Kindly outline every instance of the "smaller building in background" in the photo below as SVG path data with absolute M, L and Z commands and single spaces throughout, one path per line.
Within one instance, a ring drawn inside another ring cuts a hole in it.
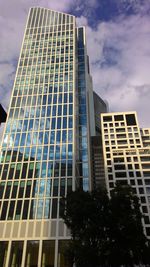
M 2 123 L 6 122 L 7 115 L 4 109 L 0 103 L 0 126 L 1 124 Z
M 123 112 L 119 113 L 109 113 L 101 115 L 101 125 L 102 135 L 103 151 L 104 161 L 105 177 L 106 187 L 109 193 L 118 181 L 122 185 L 130 184 L 134 188 L 135 192 L 140 199 L 142 211 L 144 215 L 143 223 L 146 235 L 150 238 L 150 129 L 145 128 L 140 130 L 139 126 L 136 112 Z
M 92 171 L 91 169 L 92 181 L 93 189 L 97 189 L 103 187 L 105 187 L 105 183 L 104 166 L 103 154 L 101 133 L 101 129 L 100 114 L 108 112 L 108 108 L 107 105 L 100 96 L 95 93 L 97 92 L 93 92 L 93 101 L 91 101 L 91 96 L 90 99 L 91 104 L 93 104 L 93 110 L 94 116 L 92 117 L 93 123 L 91 123 L 92 127 L 91 131 L 91 155 Z M 91 109 L 90 112 L 92 114 Z M 93 132 L 94 134 L 93 136 L 92 134 Z

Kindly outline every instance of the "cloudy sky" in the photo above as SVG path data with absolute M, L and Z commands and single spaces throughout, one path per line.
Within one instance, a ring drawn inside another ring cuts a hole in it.
M 11 93 L 24 30 L 27 17 L 28 11 L 31 6 L 38 6 L 45 7 L 60 11 L 66 12 L 76 16 L 78 25 L 82 25 L 86 26 L 88 50 L 90 58 L 91 71 L 93 79 L 94 90 L 105 100 L 109 102 L 110 111 L 121 111 L 136 110 L 138 113 L 140 125 L 146 127 L 150 127 L 150 60 L 150 0 L 11 0 L 0 0 L 0 101 L 7 110 L 9 103 Z

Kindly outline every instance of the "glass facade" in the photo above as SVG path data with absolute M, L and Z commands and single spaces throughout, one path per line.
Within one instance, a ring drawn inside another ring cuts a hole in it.
M 30 12 L 17 72 L 4 138 L 2 145 L 1 156 L 1 190 L 5 194 L 2 203 L 0 220 L 36 219 L 40 219 L 44 217 L 46 219 L 58 217 L 58 202 L 60 195 L 60 188 L 63 178 L 64 192 L 70 190 L 73 174 L 73 144 L 74 110 L 73 105 L 75 80 L 74 82 L 75 62 L 74 52 L 75 24 L 74 17 L 40 8 L 33 8 Z
M 57 266 L 61 267 L 70 265 L 63 252 L 65 242 L 70 239 L 69 233 L 59 216 L 59 204 L 60 198 L 79 186 L 86 190 L 90 189 L 89 176 L 90 172 L 89 147 L 89 133 L 87 89 L 87 58 L 85 42 L 85 28 L 76 28 L 74 16 L 53 11 L 39 7 L 30 9 L 26 27 L 21 51 L 5 129 L 0 154 L 0 254 L 2 250 L 0 260 L 1 266 L 11 267 L 26 266 Z

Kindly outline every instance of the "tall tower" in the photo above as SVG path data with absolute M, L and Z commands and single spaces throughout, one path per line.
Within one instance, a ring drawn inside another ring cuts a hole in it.
M 92 85 L 90 76 L 86 51 L 85 32 L 84 28 L 76 28 L 74 16 L 49 10 L 44 8 L 35 7 L 30 9 L 26 27 L 21 51 L 5 129 L 2 142 L 2 147 L 0 155 L 0 266 L 9 267 L 16 266 L 69 267 L 69 263 L 66 262 L 63 253 L 65 244 L 70 238 L 69 233 L 59 216 L 59 201 L 62 196 L 79 186 L 86 190 L 91 189 L 91 182 L 89 178 L 91 173 L 90 152 L 90 140 L 89 101 L 88 96 L 92 94 Z

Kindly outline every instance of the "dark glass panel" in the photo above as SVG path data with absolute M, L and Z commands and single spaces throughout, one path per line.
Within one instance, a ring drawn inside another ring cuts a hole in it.
M 15 205 L 15 201 L 11 201 L 10 203 L 8 215 L 8 220 L 12 220 L 13 218 Z
M 12 194 L 11 198 L 16 198 L 17 194 L 18 184 L 18 182 L 14 182 L 13 185 Z
M 8 201 L 4 201 L 3 204 L 1 215 L 1 220 L 5 220 L 6 218 L 7 209 L 8 205 Z
M 54 267 L 54 263 L 55 249 L 55 241 L 51 240 L 53 241 L 43 241 L 42 252 L 42 259 L 41 266 L 50 267 Z
M 53 198 L 52 203 L 52 215 L 51 215 L 53 219 L 56 218 L 57 218 L 57 205 L 58 199 Z
M 6 261 L 8 250 L 8 242 L 4 241 L 3 241 L 1 242 L 0 243 L 0 265 L 1 267 L 6 266 Z
M 39 242 L 37 241 L 28 241 L 27 243 L 26 258 L 25 262 L 25 266 L 36 267 L 38 266 L 38 258 L 39 246 Z

